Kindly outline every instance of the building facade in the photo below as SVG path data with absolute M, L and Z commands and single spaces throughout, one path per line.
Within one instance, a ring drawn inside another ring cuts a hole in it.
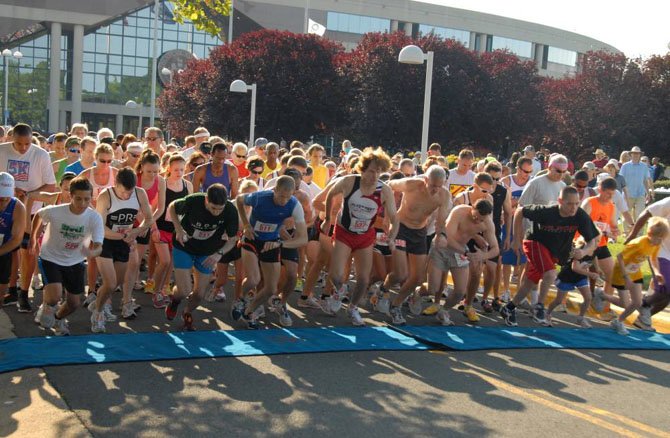
M 19 51 L 23 56 L 19 59 L 10 56 L 4 57 L 3 82 L 7 74 L 10 121 L 26 121 L 42 131 L 65 131 L 73 122 L 84 121 L 92 130 L 106 125 L 116 132 L 135 132 L 149 123 L 154 23 L 157 23 L 158 95 L 162 83 L 169 82 L 172 73 L 183 67 L 190 57 L 206 58 L 212 48 L 225 42 L 231 21 L 233 39 L 244 33 L 266 28 L 302 32 L 309 32 L 308 23 L 323 30 L 325 37 L 342 43 L 346 50 L 353 49 L 364 33 L 401 31 L 415 37 L 432 33 L 441 37 L 455 39 L 471 50 L 480 52 L 505 49 L 524 59 L 534 60 L 541 75 L 557 77 L 578 72 L 581 56 L 591 50 L 619 51 L 605 43 L 580 35 L 554 28 L 493 15 L 408 0 L 363 1 L 347 0 L 269 0 L 251 1 L 235 0 L 232 20 L 223 19 L 221 39 L 197 30 L 191 23 L 179 24 L 174 21 L 171 2 L 160 0 L 157 9 L 153 0 L 116 0 L 112 2 L 90 0 L 83 4 L 77 0 L 0 0 L 0 50 Z M 130 100 L 140 105 L 125 105 Z

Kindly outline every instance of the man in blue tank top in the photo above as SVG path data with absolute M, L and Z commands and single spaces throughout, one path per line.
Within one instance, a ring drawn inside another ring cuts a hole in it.
M 243 225 L 244 236 L 242 244 L 242 259 L 247 273 L 243 283 L 244 297 L 260 283 L 262 273 L 263 287 L 256 295 L 255 299 L 247 305 L 243 302 L 232 309 L 233 320 L 238 320 L 243 317 L 251 329 L 258 328 L 259 306 L 276 293 L 281 270 L 280 257 L 281 247 L 290 248 L 299 248 L 307 243 L 307 231 L 303 208 L 293 194 L 295 190 L 295 180 L 288 176 L 280 176 L 273 190 L 266 190 L 238 196 L 236 200 L 238 211 L 243 213 L 245 206 L 251 206 L 251 214 L 248 219 L 245 214 L 240 214 L 240 219 Z M 293 217 L 295 224 L 295 235 L 289 240 L 281 241 L 279 234 L 279 228 L 287 217 Z
M 18 293 L 15 287 L 12 292 L 8 293 L 8 288 L 12 264 L 12 254 L 20 245 L 24 234 L 26 223 L 26 211 L 25 207 L 14 195 L 15 184 L 13 176 L 6 172 L 0 172 L 0 295 L 3 299 L 3 304 L 17 303 Z
M 195 171 L 192 182 L 194 192 L 206 192 L 209 186 L 216 183 L 222 184 L 226 189 L 230 199 L 236 198 L 238 191 L 238 173 L 237 168 L 226 160 L 227 156 L 227 151 L 225 143 L 215 143 L 212 148 L 212 161 L 197 167 Z

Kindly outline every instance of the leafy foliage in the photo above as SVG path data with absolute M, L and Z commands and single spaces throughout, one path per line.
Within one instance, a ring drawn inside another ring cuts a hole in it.
M 221 31 L 220 18 L 229 15 L 231 4 L 230 0 L 170 0 L 174 5 L 174 9 L 173 13 L 176 21 L 182 25 L 186 20 L 192 22 L 197 29 L 204 31 L 212 35 L 218 35 Z

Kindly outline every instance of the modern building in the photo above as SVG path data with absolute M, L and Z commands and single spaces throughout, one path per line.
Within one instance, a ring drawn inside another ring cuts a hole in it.
M 158 94 L 161 84 L 169 81 L 173 72 L 183 68 L 190 57 L 207 58 L 210 49 L 225 42 L 228 31 L 228 18 L 223 17 L 221 39 L 197 30 L 191 23 L 179 24 L 174 21 L 172 3 L 160 0 L 156 9 L 154 0 L 87 0 L 0 0 L 0 51 L 20 52 L 23 57 L 4 56 L 3 82 L 8 81 L 9 121 L 26 121 L 43 130 L 53 131 L 64 130 L 74 122 L 83 121 L 93 130 L 105 125 L 119 132 L 134 132 L 149 123 L 154 26 L 157 22 Z M 619 51 L 613 47 L 588 37 L 546 26 L 482 13 L 408 0 L 361 1 L 351 0 L 266 0 L 252 1 L 234 0 L 233 39 L 244 33 L 265 28 L 304 32 L 309 31 L 308 22 L 316 30 L 324 30 L 324 37 L 341 42 L 347 50 L 352 50 L 364 33 L 402 31 L 413 36 L 432 34 L 457 40 L 467 47 L 478 52 L 506 49 L 523 59 L 534 60 L 540 74 L 557 77 L 578 72 L 582 55 L 591 50 Z M 141 105 L 125 105 L 130 100 Z

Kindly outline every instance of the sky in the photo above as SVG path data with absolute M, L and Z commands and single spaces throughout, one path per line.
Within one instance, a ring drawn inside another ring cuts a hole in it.
M 609 44 L 624 52 L 629 57 L 647 57 L 654 54 L 664 55 L 669 51 L 670 37 L 670 0 L 638 0 L 634 1 L 612 0 L 556 0 L 550 1 L 510 0 L 420 0 L 420 1 L 488 13 L 550 26 L 588 36 Z

